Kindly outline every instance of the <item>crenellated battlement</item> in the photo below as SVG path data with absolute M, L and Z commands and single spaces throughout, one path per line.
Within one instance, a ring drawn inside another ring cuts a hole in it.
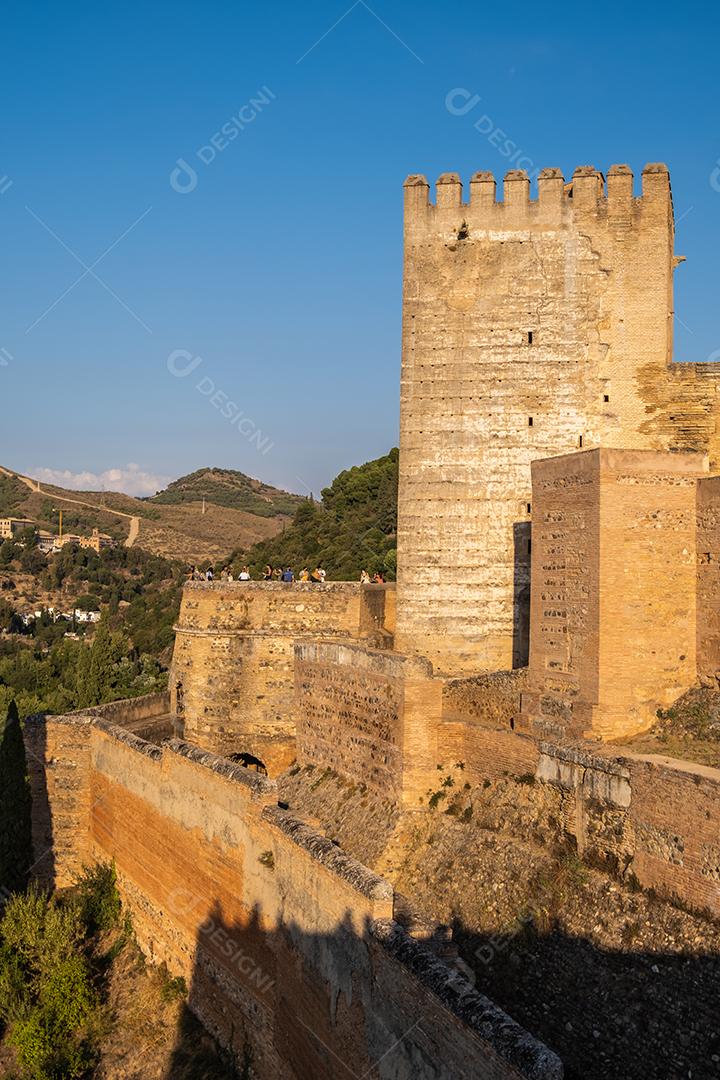
M 457 173 L 443 173 L 435 184 L 435 203 L 430 201 L 430 186 L 425 176 L 418 174 L 409 176 L 404 184 L 406 218 L 421 219 L 447 211 L 461 211 L 477 221 L 484 218 L 491 224 L 499 224 L 504 218 L 514 225 L 525 219 L 529 222 L 556 218 L 558 222 L 569 213 L 606 216 L 609 221 L 619 224 L 648 209 L 672 211 L 672 197 L 668 167 L 661 163 L 646 164 L 641 175 L 641 196 L 634 196 L 634 174 L 626 164 L 611 165 L 606 176 L 593 166 L 578 166 L 568 183 L 559 168 L 544 168 L 537 177 L 537 198 L 531 198 L 531 183 L 527 172 L 522 169 L 509 170 L 503 177 L 501 192 L 492 171 L 479 171 L 470 176 L 468 201 L 463 201 L 463 182 Z

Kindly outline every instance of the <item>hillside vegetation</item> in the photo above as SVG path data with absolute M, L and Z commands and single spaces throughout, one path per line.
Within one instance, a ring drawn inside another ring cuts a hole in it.
M 69 544 L 46 561 L 35 549 L 6 541 L 0 545 L 0 712 L 16 699 L 21 716 L 42 711 L 60 713 L 121 698 L 153 692 L 165 688 L 174 624 L 177 616 L 183 572 L 181 566 L 137 548 L 108 548 L 98 553 Z M 102 610 L 102 620 L 96 628 L 54 620 L 48 613 L 24 627 L 20 615 L 50 606 L 63 611 Z
M 41 483 L 41 491 L 33 490 L 20 477 L 0 472 L 0 516 L 27 517 L 49 531 L 58 532 L 60 509 L 63 514 L 63 532 L 89 535 L 94 526 L 121 543 L 128 537 L 131 517 L 139 519 L 138 545 L 155 554 L 189 563 L 208 563 L 216 561 L 236 547 L 246 547 L 276 534 L 288 523 L 303 498 L 280 490 L 232 470 L 204 469 L 181 478 L 150 499 L 140 499 L 117 492 L 76 491 Z
M 372 575 L 379 570 L 390 580 L 394 579 L 396 567 L 397 495 L 399 451 L 393 448 L 387 455 L 341 472 L 328 488 L 323 489 L 321 505 L 306 498 L 297 509 L 292 523 L 281 534 L 248 548 L 236 550 L 232 558 L 234 569 L 247 562 L 254 576 L 260 576 L 265 565 L 292 567 L 296 572 L 306 566 L 310 569 L 322 564 L 330 580 L 356 580 L 364 568 Z
M 122 908 L 113 865 L 101 864 L 85 869 L 71 889 L 53 895 L 32 887 L 11 897 L 0 917 L 0 1075 L 19 1080 L 140 1080 L 230 1080 L 237 1075 L 232 1064 L 188 1010 L 186 1003 L 187 989 L 183 978 L 170 976 L 165 967 L 153 967 L 135 943 L 130 913 Z
M 185 503 L 201 503 L 203 498 L 211 504 L 249 512 L 262 517 L 271 517 L 279 514 L 292 515 L 303 500 L 302 496 L 288 493 L 234 470 L 207 467 L 196 471 L 173 482 L 165 489 L 147 501 L 154 506 L 159 505 Z

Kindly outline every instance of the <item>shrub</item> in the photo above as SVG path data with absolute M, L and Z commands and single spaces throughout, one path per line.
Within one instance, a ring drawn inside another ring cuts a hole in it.
M 90 867 L 84 866 L 82 873 L 76 880 L 77 898 L 81 919 L 88 935 L 109 930 L 118 925 L 121 909 L 121 902 L 117 887 L 117 877 L 114 863 L 99 863 Z
M 177 1000 L 186 998 L 188 992 L 186 980 L 181 976 L 170 976 L 164 964 L 161 969 L 162 982 L 160 992 L 161 999 L 164 1003 L 169 1004 Z
M 73 1080 L 86 1074 L 94 1061 L 100 1006 L 88 961 L 81 947 L 82 925 L 80 906 L 76 900 L 61 900 L 32 887 L 27 892 L 10 898 L 0 924 L 0 1015 L 10 1026 L 8 1041 L 15 1048 L 22 1077 L 28 1080 Z

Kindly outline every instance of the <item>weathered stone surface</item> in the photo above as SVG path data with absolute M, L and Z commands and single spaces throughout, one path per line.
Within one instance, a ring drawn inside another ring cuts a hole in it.
M 73 717 L 37 721 L 36 738 L 50 746 L 82 731 L 85 749 L 82 804 L 75 803 L 75 854 L 114 860 L 139 943 L 152 959 L 185 976 L 190 987 L 189 1005 L 240 1064 L 250 1051 L 257 1076 L 336 1080 L 339 1060 L 355 1075 L 369 1073 L 391 1050 L 393 1074 L 432 1080 L 466 1074 L 490 1080 L 554 1079 L 563 1075 L 556 1057 L 515 1023 L 394 926 L 392 886 L 305 823 L 275 805 L 275 782 L 249 774 L 212 754 L 176 740 L 157 748 L 102 720 Z M 46 772 L 47 763 L 34 762 L 38 773 Z
M 696 484 L 708 468 L 703 455 L 599 449 L 533 463 L 534 528 L 533 535 L 530 661 L 527 693 L 523 695 L 523 716 L 541 732 L 618 738 L 644 730 L 654 722 L 658 708 L 666 707 L 695 682 L 697 621 Z
M 441 716 L 443 680 L 434 679 L 430 663 L 424 660 L 371 649 L 359 644 L 324 641 L 309 641 L 296 644 L 296 690 L 297 752 L 299 764 L 320 763 L 368 786 L 373 792 L 404 803 L 416 804 L 438 762 L 438 735 Z
M 262 760 L 272 776 L 286 769 L 295 758 L 294 677 L 294 642 L 309 635 L 350 639 L 392 632 L 394 590 L 392 586 L 378 587 L 346 582 L 319 584 L 259 582 L 188 582 L 184 588 L 170 681 L 173 707 L 182 724 L 183 736 L 193 743 L 222 754 L 246 752 Z M 385 629 L 386 612 L 390 629 Z
M 667 168 L 653 165 L 642 173 L 642 198 L 633 198 L 633 175 L 624 165 L 611 168 L 607 181 L 590 165 L 577 169 L 567 188 L 558 170 L 544 170 L 538 182 L 539 200 L 529 201 L 527 177 L 513 170 L 505 179 L 505 202 L 497 202 L 492 174 L 480 173 L 470 182 L 470 204 L 462 204 L 462 187 L 454 173 L 444 175 L 433 206 L 424 177 L 413 176 L 405 187 L 405 239 L 398 543 L 397 649 L 428 656 L 440 672 L 455 673 L 508 668 L 526 663 L 530 539 L 532 461 L 589 447 L 702 451 L 717 465 L 720 364 L 672 364 L 673 213 Z

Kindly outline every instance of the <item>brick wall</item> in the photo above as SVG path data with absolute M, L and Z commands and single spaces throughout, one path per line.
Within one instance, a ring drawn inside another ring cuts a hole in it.
M 654 722 L 658 708 L 670 706 L 696 679 L 696 598 L 698 575 L 696 552 L 696 483 L 708 469 L 703 455 L 598 449 L 532 463 L 534 512 L 528 693 L 523 696 L 523 713 L 533 727 L 550 735 L 565 734 L 618 738 L 644 730 Z
M 644 888 L 651 888 L 698 911 L 720 916 L 720 770 L 654 755 L 614 754 L 607 748 L 592 749 L 586 744 L 560 746 L 545 742 L 539 744 L 540 755 L 536 772 L 537 779 L 557 786 L 565 795 L 564 825 L 577 841 L 579 851 L 593 861 L 625 875 L 633 875 Z
M 24 723 L 24 737 L 32 795 L 32 829 L 35 866 L 33 872 L 36 878 L 45 883 L 54 881 L 61 886 L 69 885 L 88 857 L 87 825 L 90 800 L 89 776 L 90 764 L 89 731 L 94 720 L 123 724 L 138 723 L 168 713 L 169 696 L 166 691 L 98 706 L 64 717 L 62 722 L 47 721 L 43 713 L 28 717 Z
M 643 887 L 652 887 L 669 897 L 676 897 L 697 910 L 707 910 L 717 918 L 720 914 L 720 770 L 685 762 L 629 755 L 622 762 L 627 766 L 632 797 L 628 816 L 636 839 L 632 868 Z

